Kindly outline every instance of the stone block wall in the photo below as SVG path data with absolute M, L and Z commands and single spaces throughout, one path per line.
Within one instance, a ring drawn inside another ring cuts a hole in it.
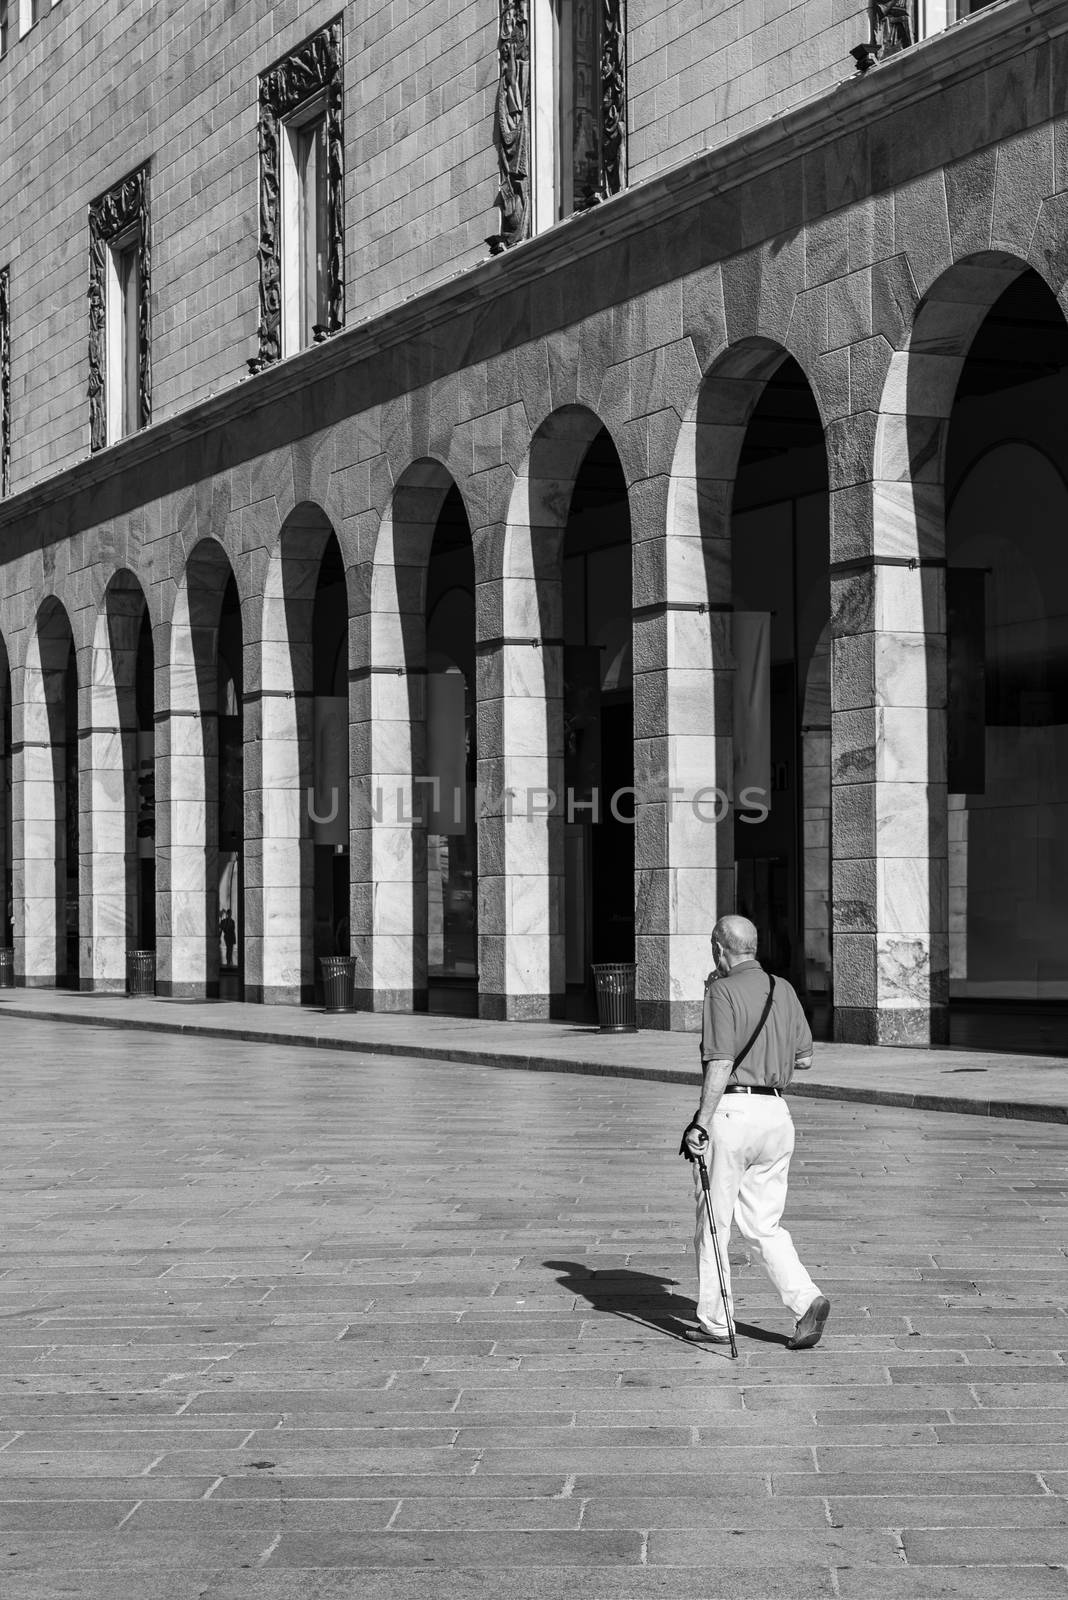
M 53 9 L 0 60 L 0 264 L 11 267 L 11 490 L 16 493 L 89 453 L 87 204 L 144 161 L 151 164 L 153 422 L 160 422 L 242 380 L 256 347 L 258 319 L 258 223 L 257 74 L 340 13 L 345 17 L 346 323 L 355 324 L 481 260 L 496 222 L 497 159 L 492 140 L 492 109 L 497 77 L 495 0 L 452 0 L 359 7 L 329 0 L 269 5 L 262 0 L 185 4 L 180 0 L 73 0 Z
M 643 0 L 642 6 L 630 5 L 630 181 L 639 182 L 668 166 L 723 143 L 855 75 L 855 65 L 848 51 L 869 39 L 869 10 L 862 0 L 728 0 L 710 7 L 704 0 Z

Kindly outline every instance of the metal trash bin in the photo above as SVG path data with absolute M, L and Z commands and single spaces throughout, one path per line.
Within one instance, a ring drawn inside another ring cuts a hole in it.
M 327 956 L 320 959 L 324 991 L 324 1008 L 326 1012 L 345 1012 L 355 1010 L 354 991 L 356 959 L 350 956 Z
M 127 994 L 131 996 L 151 997 L 155 995 L 156 970 L 156 952 L 152 950 L 135 950 L 127 952 Z
M 12 948 L 0 948 L 0 988 L 14 988 L 14 952 Z
M 636 964 L 627 962 L 593 963 L 593 970 L 598 1011 L 599 1031 L 607 1033 L 624 1033 L 637 1032 L 636 1015 Z

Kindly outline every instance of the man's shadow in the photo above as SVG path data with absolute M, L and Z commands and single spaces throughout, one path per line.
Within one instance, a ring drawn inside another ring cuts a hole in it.
M 583 1263 L 547 1259 L 543 1264 L 559 1274 L 558 1282 L 570 1292 L 583 1297 L 596 1313 L 615 1316 L 685 1342 L 683 1328 L 696 1325 L 696 1307 L 692 1297 L 672 1293 L 678 1280 L 622 1268 L 597 1269 Z M 769 1331 L 752 1324 L 736 1322 L 736 1333 L 760 1342 L 786 1344 L 788 1335 Z

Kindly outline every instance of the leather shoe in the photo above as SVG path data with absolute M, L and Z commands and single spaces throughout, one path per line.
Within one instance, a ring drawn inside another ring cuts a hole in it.
M 730 1343 L 728 1334 L 721 1335 L 710 1332 L 701 1327 L 685 1327 L 682 1331 L 684 1339 L 698 1345 L 714 1346 L 727 1345 Z
M 787 1348 L 794 1350 L 811 1348 L 819 1342 L 830 1311 L 830 1304 L 826 1297 L 818 1295 L 812 1302 L 803 1315 L 796 1323 L 794 1335 L 787 1341 Z

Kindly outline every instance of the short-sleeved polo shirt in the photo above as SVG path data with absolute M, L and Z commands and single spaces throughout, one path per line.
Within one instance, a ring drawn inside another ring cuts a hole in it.
M 737 964 L 727 976 L 710 975 L 705 987 L 701 1052 L 703 1060 L 736 1058 L 758 1025 L 769 993 L 769 977 L 755 959 Z M 796 992 L 788 981 L 776 976 L 773 1005 L 767 1021 L 751 1050 L 731 1080 L 743 1084 L 784 1088 L 790 1083 L 797 1058 L 809 1055 L 813 1048 L 811 1031 Z

